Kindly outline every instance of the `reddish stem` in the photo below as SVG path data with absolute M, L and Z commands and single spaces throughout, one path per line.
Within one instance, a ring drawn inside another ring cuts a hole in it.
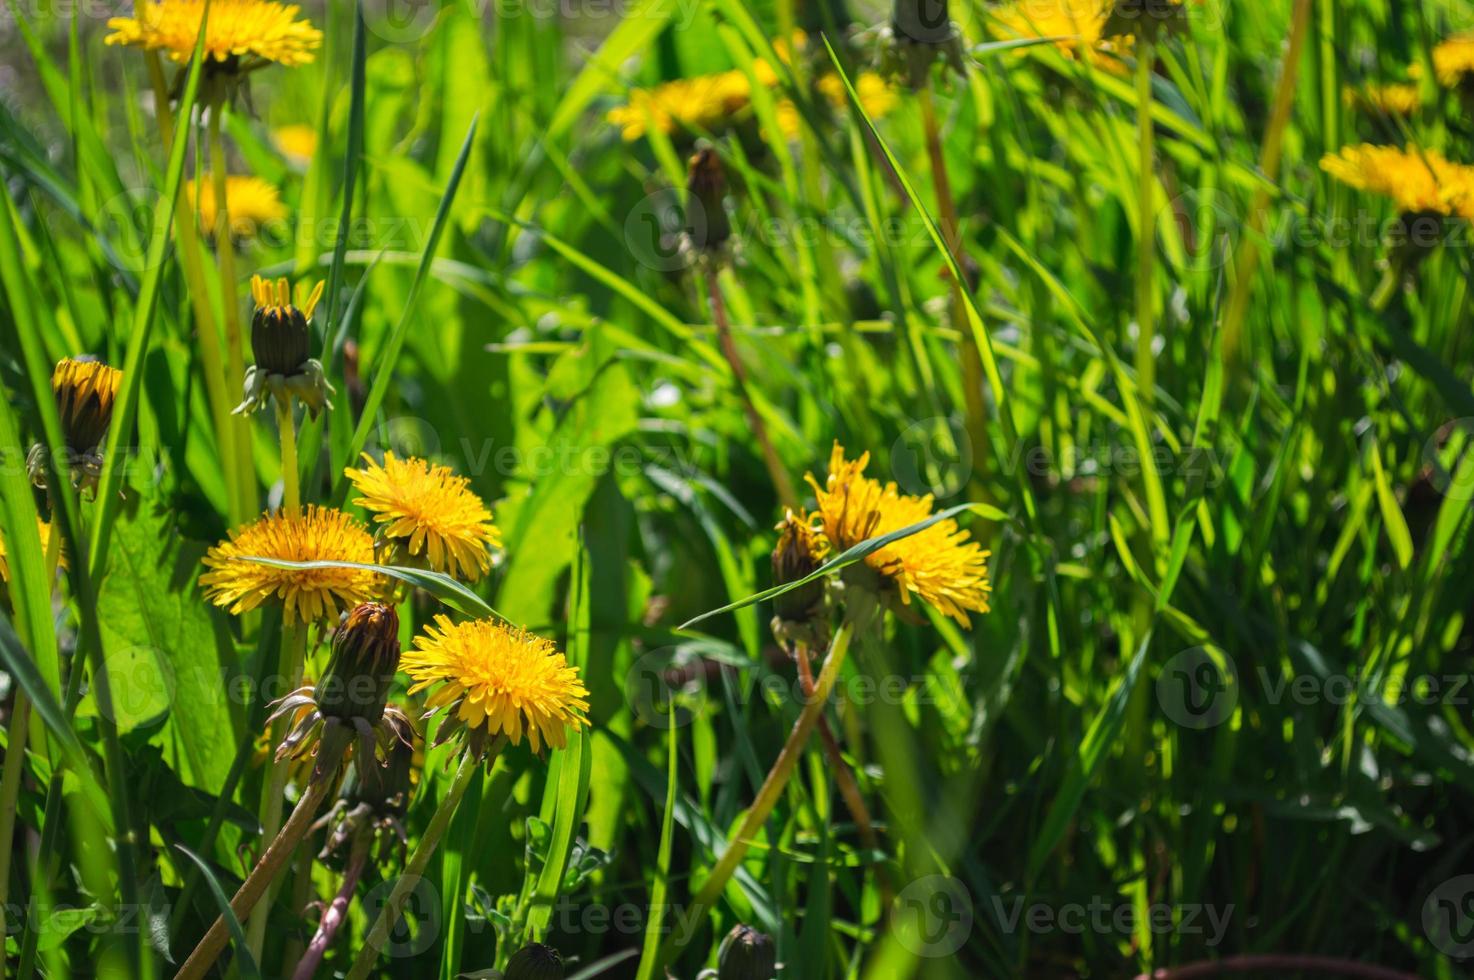
M 361 831 L 355 836 L 350 855 L 339 890 L 324 911 L 317 929 L 307 949 L 293 973 L 292 980 L 311 980 L 321 964 L 327 949 L 331 946 L 340 927 L 345 920 L 347 910 L 367 861 L 370 832 Z

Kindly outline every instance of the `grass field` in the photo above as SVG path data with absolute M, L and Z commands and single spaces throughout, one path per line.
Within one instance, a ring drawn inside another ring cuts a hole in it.
M 1474 274 L 1474 7 L 1462 0 L 1018 0 L 898 0 L 894 10 L 830 0 L 330 0 L 292 9 L 263 0 L 7 1 L 0 17 L 0 275 L 1 887 L 7 976 L 823 980 L 1220 976 L 1465 977 L 1474 954 L 1474 336 L 1469 285 Z

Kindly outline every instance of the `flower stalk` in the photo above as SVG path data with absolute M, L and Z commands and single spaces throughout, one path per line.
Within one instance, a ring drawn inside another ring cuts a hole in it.
M 701 921 L 720 896 L 785 789 L 834 689 L 848 653 L 857 626 L 848 615 L 835 634 L 812 695 L 807 701 L 753 803 L 714 868 L 693 900 L 691 921 Z M 672 935 L 658 960 L 663 965 L 667 965 L 684 946 Z
M 341 729 L 330 729 L 319 747 L 316 765 L 306 791 L 287 821 L 274 836 L 271 843 L 231 900 L 230 907 L 237 920 L 249 916 L 270 886 L 289 865 L 296 848 L 313 824 L 322 803 L 334 786 L 338 770 L 351 741 L 351 734 Z M 176 975 L 175 980 L 197 980 L 205 975 L 224 949 L 229 933 L 223 915 L 214 922 Z
M 367 832 L 360 832 L 354 838 L 350 855 L 339 889 L 330 903 L 324 910 L 317 929 L 292 975 L 292 980 L 312 980 L 346 917 L 347 910 L 367 862 L 372 834 Z
M 485 756 L 470 750 L 463 752 L 459 766 L 451 784 L 378 916 L 367 934 L 347 976 L 347 980 L 365 980 L 376 963 L 391 930 L 397 923 L 409 894 L 419 882 L 472 779 L 479 774 L 483 761 L 490 764 L 508 740 L 503 734 L 492 743 Z

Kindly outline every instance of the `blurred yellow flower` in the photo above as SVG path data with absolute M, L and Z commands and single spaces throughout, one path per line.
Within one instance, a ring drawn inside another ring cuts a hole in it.
M 347 468 L 344 472 L 361 495 L 354 502 L 374 514 L 379 537 L 392 545 L 391 560 L 397 564 L 399 553 L 413 557 L 424 555 L 430 569 L 467 581 L 477 580 L 491 568 L 490 549 L 500 545 L 500 537 L 487 505 L 470 488 L 470 480 L 455 474 L 450 468 L 413 457 L 400 461 L 390 450 L 381 466 L 365 452 L 363 469 Z
M 1432 52 L 1432 60 L 1438 82 L 1447 87 L 1457 86 L 1474 73 L 1474 33 L 1462 33 L 1448 38 L 1435 46 Z
M 687 79 L 678 79 L 650 88 L 631 88 L 627 103 L 609 111 L 607 120 L 620 127 L 624 141 L 633 141 L 645 135 L 652 124 L 655 130 L 668 134 L 684 129 L 709 131 L 721 128 L 731 115 L 745 109 L 749 104 L 751 88 L 748 76 L 738 69 Z
M 1123 73 L 1126 67 L 1120 56 L 1132 47 L 1132 40 L 1128 35 L 1107 39 L 1105 35 L 1112 8 L 1112 0 L 1017 0 L 1009 5 L 992 11 L 991 31 L 1001 40 L 1049 38 L 1067 58 L 1078 58 L 1083 47 L 1093 66 L 1116 73 Z
M 873 122 L 887 117 L 899 102 L 897 90 L 882 75 L 872 72 L 862 72 L 854 78 L 853 82 L 861 105 Z M 842 110 L 848 99 L 843 82 L 837 74 L 826 74 L 818 79 L 815 86 L 819 94 L 837 110 Z M 780 128 L 788 139 L 795 139 L 801 130 L 802 118 L 795 104 L 786 98 L 777 105 L 777 116 Z
M 340 613 L 374 597 L 381 590 L 381 576 L 364 569 L 332 567 L 303 569 L 275 567 L 244 559 L 261 558 L 301 562 L 340 561 L 373 564 L 375 560 L 372 538 L 362 524 L 340 510 L 308 506 L 303 514 L 269 513 L 254 523 L 232 531 L 229 540 L 210 548 L 202 563 L 212 570 L 199 578 L 209 600 L 235 614 L 251 611 L 273 597 L 282 600 L 285 623 L 330 621 Z
M 863 560 L 867 566 L 894 584 L 902 602 L 908 605 L 913 594 L 965 626 L 971 626 L 967 611 L 987 613 L 990 588 L 986 563 L 989 554 L 950 518 L 878 549 Z M 822 485 L 810 474 L 807 478 L 816 495 L 821 526 L 828 545 L 840 553 L 866 540 L 924 521 L 933 515 L 933 499 L 930 495 L 919 497 L 900 493 L 895 482 L 883 484 L 862 474 L 869 461 L 868 451 L 854 461 L 846 461 L 843 447 L 837 442 L 833 445 L 826 482 Z
M 1349 86 L 1344 89 L 1343 97 L 1346 105 L 1391 115 L 1406 116 L 1414 114 L 1420 106 L 1419 86 L 1414 82 L 1369 85 L 1359 90 Z
M 496 737 L 504 734 L 513 745 L 520 743 L 524 730 L 533 752 L 539 752 L 543 744 L 562 749 L 566 744 L 566 732 L 587 726 L 588 695 L 577 668 L 570 665 L 550 641 L 522 629 L 487 619 L 453 624 L 445 615 L 436 615 L 434 624 L 414 640 L 415 650 L 404 652 L 399 665 L 412 678 L 411 695 L 440 684 L 427 700 L 428 714 L 445 712 L 437 742 L 442 742 L 458 732 L 465 732 L 472 751 L 478 754 Z
M 1406 214 L 1432 214 L 1455 215 L 1474 220 L 1474 167 L 1449 161 L 1436 151 L 1362 144 L 1345 147 L 1337 154 L 1327 154 L 1320 162 L 1321 169 L 1336 179 L 1352 187 L 1390 197 Z
M 282 221 L 286 218 L 287 212 L 276 187 L 255 176 L 229 175 L 226 179 L 226 201 L 231 233 L 234 238 L 247 239 L 256 237 L 263 226 Z M 186 199 L 199 216 L 201 227 L 207 234 L 213 235 L 216 231 L 218 218 L 213 175 L 207 174 L 200 180 L 189 179 L 186 186 Z
M 298 124 L 293 124 L 274 129 L 271 134 L 273 142 L 281 154 L 290 162 L 299 167 L 304 167 L 311 162 L 317 150 L 318 136 L 316 129 L 310 126 Z
M 38 532 L 43 558 L 51 545 L 52 526 L 38 517 L 37 522 Z M 0 582 L 8 582 L 10 572 L 7 559 L 7 550 L 4 535 L 0 533 Z M 67 560 L 63 552 L 59 556 L 59 567 L 67 568 Z
M 324 35 L 307 20 L 297 20 L 301 7 L 262 0 L 215 0 L 210 4 L 205 41 L 205 59 L 249 70 L 272 62 L 294 67 L 312 61 Z M 206 5 L 204 0 L 137 0 L 134 17 L 113 17 L 106 24 L 113 33 L 104 38 L 108 45 L 123 45 L 163 51 L 175 62 L 187 63 L 193 54 Z

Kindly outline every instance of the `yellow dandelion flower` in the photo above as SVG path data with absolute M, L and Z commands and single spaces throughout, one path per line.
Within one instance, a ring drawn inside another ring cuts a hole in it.
M 1052 38 L 1056 47 L 1068 58 L 1078 58 L 1083 48 L 1094 66 L 1116 73 L 1124 73 L 1126 66 L 1119 56 L 1134 43 L 1129 36 L 1106 39 L 1106 30 L 1112 7 L 1111 0 L 1017 0 L 1010 5 L 993 11 L 992 31 L 1001 40 L 1037 38 Z
M 276 187 L 255 176 L 229 175 L 226 179 L 226 201 L 232 236 L 237 239 L 249 239 L 257 237 L 262 228 L 285 220 L 287 212 Z M 200 224 L 207 234 L 214 234 L 217 226 L 218 216 L 213 175 L 205 175 L 200 181 L 188 180 L 186 187 L 186 199 L 199 216 Z
M 873 72 L 863 72 L 855 77 L 854 84 L 859 101 L 867 116 L 876 121 L 886 118 L 899 102 L 899 96 L 895 87 L 880 74 Z M 817 91 L 837 111 L 842 110 L 848 102 L 848 96 L 842 80 L 835 74 L 828 74 L 819 78 L 815 84 Z M 795 104 L 785 98 L 776 106 L 776 112 L 780 128 L 787 138 L 794 139 L 799 135 L 802 120 Z
M 373 513 L 380 538 L 390 543 L 396 551 L 415 557 L 423 555 L 431 569 L 471 582 L 490 570 L 490 549 L 500 546 L 500 535 L 484 502 L 470 488 L 470 480 L 455 474 L 450 468 L 413 457 L 402 460 L 387 452 L 382 466 L 365 453 L 363 469 L 347 468 L 344 473 L 362 495 L 353 502 Z
M 52 526 L 38 517 L 37 524 L 41 548 L 43 557 L 51 545 Z M 7 550 L 4 535 L 0 533 L 0 582 L 8 582 L 10 573 L 7 557 Z M 64 552 L 59 555 L 59 567 L 64 568 L 69 567 Z
M 464 730 L 478 754 L 491 739 L 504 734 L 513 745 L 520 743 L 524 730 L 534 753 L 544 744 L 563 749 L 568 729 L 587 727 L 588 693 L 578 674 L 549 640 L 493 620 L 477 620 L 454 624 L 444 615 L 436 615 L 435 624 L 414 640 L 415 649 L 402 654 L 400 666 L 412 678 L 411 695 L 439 684 L 427 701 L 428 715 L 443 711 L 445 715 L 438 740 L 443 741 L 455 733 Z
M 1447 87 L 1454 87 L 1465 81 L 1474 71 L 1474 33 L 1462 33 L 1448 38 L 1434 47 L 1432 57 L 1435 73 L 1439 83 Z
M 1435 151 L 1362 144 L 1345 147 L 1337 154 L 1325 156 L 1320 163 L 1321 169 L 1351 187 L 1391 197 L 1405 214 L 1440 214 L 1474 219 L 1474 167 L 1451 162 Z
M 1418 85 L 1412 82 L 1369 85 L 1360 90 L 1347 85 L 1342 96 L 1347 106 L 1397 116 L 1410 116 L 1417 112 L 1421 103 Z
M 913 594 L 965 626 L 971 626 L 967 611 L 987 613 L 990 585 L 985 562 L 990 555 L 950 518 L 870 553 L 864 564 L 894 584 L 902 601 L 908 605 Z M 856 461 L 846 461 L 843 447 L 837 441 L 832 449 L 827 480 L 822 487 L 811 474 L 807 478 L 816 495 L 821 526 L 829 546 L 842 552 L 864 541 L 926 520 L 933 515 L 933 499 L 930 495 L 919 497 L 900 493 L 895 482 L 883 484 L 862 474 L 870 459 L 867 451 Z
M 99 361 L 65 358 L 58 362 L 53 372 L 52 382 L 67 448 L 75 454 L 90 454 L 104 441 L 109 427 L 114 405 L 122 382 L 122 372 Z
M 361 523 L 337 509 L 308 506 L 303 514 L 292 515 L 275 512 L 232 532 L 229 540 L 210 548 L 202 563 L 213 570 L 199 577 L 208 599 L 236 615 L 254 609 L 273 597 L 282 600 L 285 623 L 318 622 L 336 618 L 342 611 L 374 597 L 381 589 L 381 577 L 373 572 L 351 568 L 279 568 L 243 559 L 262 558 L 291 561 L 344 561 L 371 564 L 375 561 L 373 540 Z
M 244 71 L 273 62 L 290 67 L 312 62 L 324 35 L 307 20 L 298 20 L 300 6 L 257 0 L 216 0 L 210 5 L 205 42 L 205 59 L 223 63 L 235 63 Z M 164 51 L 176 63 L 187 63 L 192 55 L 206 6 L 205 0 L 137 0 L 133 17 L 111 17 L 107 25 L 112 32 L 104 43 Z
M 748 107 L 751 95 L 751 85 L 747 75 L 737 69 L 688 79 L 678 79 L 650 88 L 635 88 L 630 91 L 627 104 L 615 108 L 607 114 L 608 121 L 620 127 L 624 141 L 632 141 L 644 136 L 652 122 L 656 130 L 668 134 L 683 130 L 716 130 L 726 124 L 732 116 Z
M 272 140 L 280 153 L 290 162 L 299 167 L 306 167 L 311 161 L 317 150 L 318 134 L 315 128 L 306 125 L 295 124 L 275 128 L 271 134 Z

